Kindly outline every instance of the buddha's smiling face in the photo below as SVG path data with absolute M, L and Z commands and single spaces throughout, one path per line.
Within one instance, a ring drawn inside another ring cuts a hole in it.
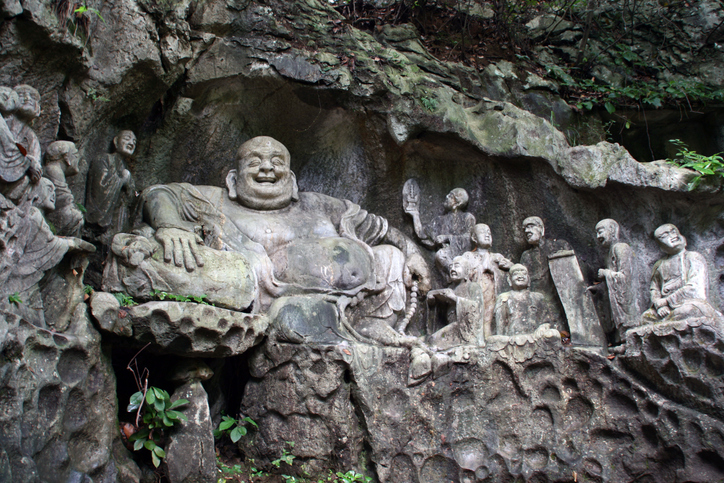
M 237 154 L 238 170 L 236 181 L 236 194 L 241 204 L 254 209 L 277 209 L 287 206 L 291 202 L 294 191 L 294 178 L 290 168 L 290 156 L 288 151 L 282 144 L 270 137 L 257 137 L 248 141 L 241 146 Z

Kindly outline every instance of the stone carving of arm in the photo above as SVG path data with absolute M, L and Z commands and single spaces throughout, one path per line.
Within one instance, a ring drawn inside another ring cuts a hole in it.
M 435 246 L 435 242 L 422 225 L 419 212 L 420 196 L 420 190 L 417 182 L 413 179 L 408 179 L 403 188 L 403 210 L 412 217 L 414 231 L 422 243 L 426 246 L 431 248 Z
M 162 186 L 154 186 L 144 191 L 142 198 L 144 220 L 156 230 L 155 238 L 164 247 L 164 261 L 173 262 L 177 267 L 185 266 L 187 270 L 192 271 L 198 266 L 203 266 L 204 262 L 196 246 L 203 244 L 203 240 L 195 231 L 196 224 L 186 219 L 195 215 L 190 206 L 184 206 L 184 201 L 171 190 Z
M 670 313 L 670 309 L 668 307 L 668 303 L 666 299 L 662 297 L 662 293 L 661 291 L 663 282 L 660 270 L 662 262 L 661 260 L 654 265 L 652 277 L 650 285 L 650 290 L 651 302 L 659 317 L 664 317 Z
M 416 245 L 398 230 L 392 227 L 389 227 L 383 241 L 400 249 L 405 254 L 405 263 L 411 274 L 418 282 L 419 293 L 425 293 L 430 290 L 431 285 L 429 268 Z
M 608 287 L 624 287 L 631 281 L 633 268 L 633 252 L 630 246 L 624 243 L 618 243 L 613 248 L 613 257 L 615 261 L 610 268 L 599 269 L 599 277 L 605 278 Z
M 551 315 L 550 307 L 545 298 L 545 297 L 537 293 L 533 293 L 535 296 L 535 302 L 538 307 L 537 312 L 538 316 L 539 326 L 546 324 L 550 326 L 553 322 Z
M 508 271 L 513 265 L 513 262 L 506 258 L 501 254 L 497 253 L 493 253 L 492 258 L 493 262 L 502 270 Z

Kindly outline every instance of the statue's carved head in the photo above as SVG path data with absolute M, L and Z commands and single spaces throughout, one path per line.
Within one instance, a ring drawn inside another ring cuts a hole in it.
M 620 230 L 619 225 L 614 219 L 603 219 L 597 223 L 595 228 L 597 240 L 601 246 L 608 248 L 619 239 L 619 232 Z
M 29 122 L 40 115 L 41 109 L 40 103 L 41 97 L 38 91 L 31 86 L 22 84 L 14 87 L 14 90 L 17 94 L 19 99 L 15 109 L 15 114 Z
M 654 232 L 654 236 L 657 240 L 662 251 L 670 255 L 678 253 L 685 249 L 687 244 L 685 237 L 682 236 L 676 226 L 672 224 L 665 224 L 658 227 Z
M 48 146 L 45 156 L 46 160 L 46 165 L 53 163 L 60 163 L 66 176 L 71 176 L 79 173 L 79 160 L 78 151 L 74 143 L 69 141 L 55 141 Z
M 55 210 L 56 195 L 55 190 L 55 186 L 52 181 L 45 177 L 41 177 L 39 182 L 33 189 L 31 193 L 31 203 L 42 211 L 51 211 Z
M 480 223 L 473 226 L 471 230 L 471 240 L 477 247 L 485 249 L 489 249 L 492 245 L 492 238 L 491 231 L 488 225 Z
M 455 188 L 448 193 L 443 204 L 445 210 L 449 211 L 462 210 L 466 208 L 469 200 L 468 194 L 466 190 L 462 188 Z
M 241 205 L 254 209 L 265 210 L 281 209 L 289 205 L 292 201 L 298 199 L 298 189 L 295 176 L 290 167 L 290 155 L 285 146 L 271 137 L 260 136 L 251 139 L 243 144 L 237 152 L 238 169 L 231 169 L 227 176 L 226 182 L 229 193 L 229 198 L 238 200 Z
M 512 289 L 517 291 L 525 289 L 529 287 L 530 281 L 527 267 L 521 264 L 515 264 L 510 268 L 508 276 L 508 280 L 510 285 Z
M 450 279 L 453 283 L 457 283 L 470 280 L 470 275 L 471 269 L 469 259 L 463 255 L 454 258 L 449 268 L 449 273 Z
M 128 130 L 122 130 L 114 137 L 113 142 L 115 150 L 119 154 L 124 157 L 128 157 L 132 156 L 135 151 L 136 145 L 136 136 L 132 131 Z
M 544 236 L 545 232 L 543 221 L 540 217 L 533 216 L 527 218 L 523 221 L 523 225 L 524 231 L 528 244 L 533 245 L 538 245 Z
M 0 86 L 0 114 L 5 115 L 9 114 L 14 112 L 19 102 L 19 97 L 17 93 L 11 88 L 4 86 Z

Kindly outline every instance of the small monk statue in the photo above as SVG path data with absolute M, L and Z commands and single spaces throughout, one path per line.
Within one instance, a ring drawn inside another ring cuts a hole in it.
M 494 310 L 495 314 L 495 326 L 493 330 L 495 335 L 512 336 L 522 334 L 533 334 L 542 324 L 550 324 L 550 312 L 548 304 L 544 295 L 530 290 L 530 280 L 527 267 L 520 264 L 515 264 L 510 268 L 508 276 L 512 291 L 506 292 L 497 297 Z
M 664 224 L 655 229 L 654 236 L 665 255 L 654 266 L 650 287 L 652 307 L 645 312 L 642 317 L 644 323 L 652 323 L 681 320 L 699 317 L 706 317 L 722 322 L 722 315 L 713 308 L 707 300 L 708 290 L 708 270 L 706 261 L 702 255 L 696 252 L 686 250 L 687 242 L 674 224 Z

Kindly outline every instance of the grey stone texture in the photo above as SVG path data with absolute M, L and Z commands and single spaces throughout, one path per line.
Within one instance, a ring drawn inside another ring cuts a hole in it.
M 116 417 L 118 411 L 115 392 L 115 377 L 108 355 L 102 347 L 100 334 L 92 325 L 85 304 L 80 304 L 74 311 L 71 324 L 62 334 L 33 326 L 14 314 L 3 312 L 0 321 L 0 349 L 3 359 L 0 371 L 0 474 L 6 482 L 69 481 L 128 482 L 138 481 L 140 472 L 121 442 Z
M 299 190 L 348 201 L 384 218 L 410 240 L 416 235 L 399 201 L 405 179 L 419 180 L 420 211 L 433 218 L 444 214 L 440 201 L 452 188 L 464 188 L 470 197 L 468 214 L 490 226 L 498 253 L 517 261 L 526 248 L 522 220 L 535 213 L 545 221 L 549 238 L 569 241 L 587 282 L 607 260 L 590 239 L 599 219 L 616 218 L 623 239 L 637 253 L 638 277 L 630 282 L 640 307 L 649 306 L 649 275 L 661 254 L 651 234 L 661 223 L 675 223 L 707 266 L 711 306 L 720 311 L 724 302 L 724 203 L 717 183 L 686 191 L 693 172 L 661 162 L 640 163 L 649 153 L 645 125 L 655 148 L 677 134 L 722 151 L 721 115 L 711 109 L 682 125 L 679 111 L 617 112 L 635 123 L 627 137 L 640 140 L 630 152 L 615 143 L 599 142 L 601 119 L 581 117 L 557 95 L 557 85 L 503 61 L 479 69 L 437 60 L 424 50 L 414 26 L 387 26 L 371 34 L 348 25 L 326 1 L 90 1 L 106 21 L 88 13 L 88 29 L 75 33 L 57 17 L 50 2 L 6 0 L 0 4 L 0 85 L 28 84 L 38 88 L 42 110 L 32 126 L 42 152 L 56 139 L 72 140 L 80 151 L 79 175 L 66 181 L 75 200 L 85 200 L 90 162 L 107 158 L 116 133 L 129 128 L 138 134 L 137 156 L 126 161 L 138 191 L 156 184 L 188 183 L 220 190 L 239 144 L 258 135 L 273 136 L 288 147 Z M 426 329 L 427 308 L 421 306 L 405 331 L 409 336 L 396 347 L 334 341 L 334 345 L 290 344 L 263 337 L 269 324 L 264 316 L 182 303 L 151 302 L 129 309 L 119 307 L 110 294 L 95 293 L 90 307 L 106 341 L 132 346 L 152 342 L 153 350 L 189 357 L 247 357 L 251 376 L 240 407 L 261 425 L 244 451 L 264 463 L 279 457 L 288 440 L 295 441 L 294 455 L 312 470 L 354 468 L 389 482 L 486 481 L 714 481 L 724 478 L 721 371 L 724 347 L 718 324 L 703 320 L 639 327 L 622 336 L 627 344 L 614 359 L 562 345 L 557 331 L 546 326 L 530 334 L 487 337 L 485 348 L 454 347 L 448 354 L 407 347 Z M 19 259 L 2 265 L 2 303 L 7 313 L 0 322 L 0 481 L 137 481 L 142 477 L 117 435 L 113 373 L 82 301 L 82 277 L 100 287 L 100 260 L 86 273 L 83 260 L 52 257 L 50 282 L 37 285 L 46 267 L 31 270 L 32 306 L 9 303 L 8 273 L 19 266 Z M 693 43 L 703 42 L 722 17 L 711 1 L 679 18 L 659 2 L 644 2 L 659 25 L 680 22 Z M 673 67 L 720 87 L 722 74 L 721 52 L 708 43 L 706 59 L 693 59 L 687 45 L 661 51 Z M 205 456 L 188 474 L 180 469 L 173 478 L 206 478 L 211 467 L 203 391 L 198 383 L 189 383 L 194 392 L 198 437 L 190 446 Z M 323 321 L 336 329 L 338 305 L 309 296 L 293 298 L 299 312 L 324 308 Z M 563 21 L 554 33 L 564 47 L 580 35 Z M 568 50 L 551 46 L 540 58 L 562 63 Z M 302 321 L 314 337 L 327 330 L 292 312 L 289 321 Z M 35 234 L 49 235 L 38 211 L 30 209 Z M 28 318 L 41 307 L 46 329 L 29 324 Z M 21 214 L 2 199 L 3 222 Z M 610 66 L 598 72 L 613 83 L 623 78 Z M 584 133 L 589 145 L 571 145 L 573 129 Z M 285 337 L 304 343 L 308 335 L 286 330 Z M 529 27 L 539 36 L 545 18 Z M 429 266 L 434 264 L 433 252 L 422 252 Z M 185 265 L 177 273 L 194 278 Z M 639 39 L 644 49 L 656 44 Z
M 684 324 L 674 329 L 657 327 L 628 337 L 638 340 L 631 353 L 614 362 L 591 351 L 561 346 L 559 338 L 493 337 L 486 348 L 463 347 L 446 359 L 435 355 L 432 374 L 417 386 L 407 387 L 409 356 L 408 350 L 355 344 L 339 346 L 302 346 L 268 343 L 257 349 L 252 360 L 252 377 L 241 408 L 260 423 L 260 430 L 241 446 L 257 458 L 273 458 L 281 453 L 287 441 L 295 440 L 295 469 L 325 467 L 332 464 L 373 474 L 382 482 L 499 481 L 522 479 L 526 481 L 634 481 L 643 477 L 658 481 L 711 481 L 724 476 L 719 450 L 724 432 L 721 416 L 711 412 L 713 401 L 701 393 L 703 387 L 693 380 L 674 399 L 665 396 L 680 385 L 656 376 L 662 366 L 675 364 L 678 369 L 663 372 L 669 376 L 679 370 L 682 378 L 706 379 L 720 390 L 720 331 L 707 326 L 689 327 Z M 631 367 L 650 371 L 652 378 L 644 382 L 630 372 Z M 674 339 L 686 349 L 686 363 L 672 343 Z M 708 411 L 693 409 L 708 400 Z M 646 351 L 656 351 L 655 359 L 650 362 Z M 369 449 L 361 452 L 363 437 Z

